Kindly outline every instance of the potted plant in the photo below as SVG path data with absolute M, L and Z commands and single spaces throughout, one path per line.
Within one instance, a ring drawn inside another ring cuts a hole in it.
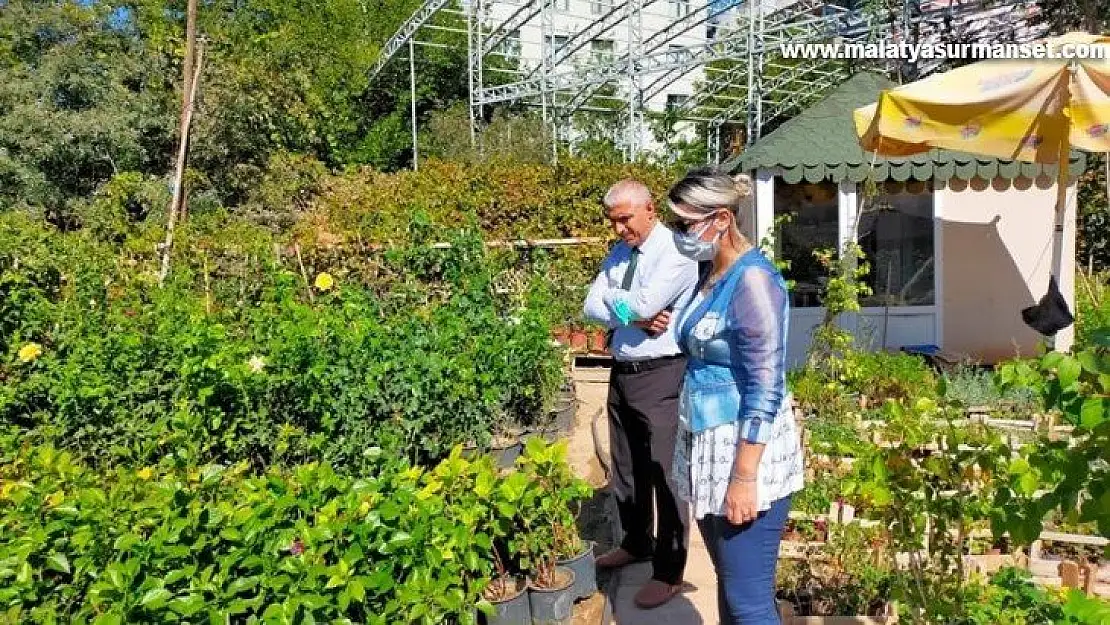
M 508 574 L 498 550 L 495 544 L 493 552 L 496 575 L 482 593 L 482 598 L 492 606 L 492 613 L 482 612 L 479 616 L 479 622 L 488 625 L 529 625 L 532 621 L 527 579 Z
M 539 439 L 529 439 L 519 463 L 535 487 L 534 500 L 527 516 L 527 534 L 526 551 L 535 574 L 532 584 L 538 603 L 533 604 L 533 609 L 559 609 L 562 598 L 556 598 L 552 593 L 564 592 L 570 601 L 591 596 L 597 591 L 593 549 L 593 544 L 582 540 L 578 533 L 572 507 L 591 494 L 590 485 L 575 476 L 566 462 L 567 443 L 563 441 L 547 446 Z M 569 572 L 572 586 L 564 589 L 565 576 L 559 569 Z M 546 616 L 558 619 L 558 615 L 544 613 L 534 615 L 534 619 Z
M 576 327 L 571 331 L 570 338 L 570 343 L 571 351 L 575 353 L 586 353 L 588 349 L 588 339 L 586 331 L 580 327 Z
M 489 546 L 493 568 L 491 580 L 481 595 L 479 622 L 491 625 L 530 625 L 532 618 L 527 590 L 529 582 L 525 576 L 511 572 L 503 554 L 516 548 L 515 537 L 518 532 L 520 512 L 528 507 L 532 488 L 527 476 L 519 471 L 510 472 L 502 478 L 491 457 L 484 456 L 472 463 L 474 474 L 471 483 L 453 482 L 440 475 L 446 487 L 471 492 L 469 512 L 477 517 L 480 540 L 476 544 Z M 519 571 L 514 562 L 513 571 Z
M 528 583 L 528 599 L 532 625 L 570 625 L 575 597 L 573 593 L 574 573 L 569 568 L 558 566 L 551 560 L 536 566 L 536 578 Z
M 603 355 L 608 353 L 607 337 L 607 333 L 604 328 L 596 327 L 591 329 L 589 334 L 590 352 L 595 354 L 599 354 Z
M 564 543 L 560 538 L 556 537 L 557 553 L 561 554 L 556 564 L 571 570 L 574 574 L 574 584 L 572 590 L 575 600 L 585 599 L 597 592 L 596 569 L 594 549 L 595 545 L 594 541 L 587 541 L 578 536 L 577 532 L 572 531 L 566 533 L 567 538 Z
M 550 437 L 554 437 L 561 433 L 569 432 L 572 425 L 577 406 L 577 398 L 573 380 L 568 377 L 554 398 L 554 403 L 550 410 L 550 423 L 546 424 L 545 431 Z

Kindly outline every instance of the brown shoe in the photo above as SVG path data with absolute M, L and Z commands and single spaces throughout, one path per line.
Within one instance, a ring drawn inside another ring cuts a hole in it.
M 666 603 L 681 592 L 682 585 L 673 585 L 654 579 L 646 583 L 637 593 L 634 598 L 635 605 L 643 609 L 650 609 L 658 607 Z
M 642 559 L 637 558 L 623 548 L 617 548 L 604 554 L 596 559 L 596 565 L 600 568 L 619 568 L 635 562 L 642 561 Z

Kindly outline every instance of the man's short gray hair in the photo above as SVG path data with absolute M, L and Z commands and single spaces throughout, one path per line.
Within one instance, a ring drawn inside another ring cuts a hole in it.
M 630 204 L 634 206 L 648 206 L 653 200 L 650 191 L 646 185 L 634 179 L 624 179 L 614 184 L 608 191 L 602 202 L 607 211 L 623 204 Z

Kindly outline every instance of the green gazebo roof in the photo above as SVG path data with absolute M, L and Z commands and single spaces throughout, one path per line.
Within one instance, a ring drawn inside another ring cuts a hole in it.
M 898 85 L 878 74 L 861 71 L 836 88 L 823 100 L 785 123 L 723 166 L 729 171 L 781 168 L 784 181 L 788 183 L 850 180 L 859 183 L 869 176 L 874 156 L 860 147 L 851 115 L 855 109 L 877 101 L 881 91 Z M 966 181 L 976 177 L 988 180 L 1001 177 L 1011 180 L 1020 176 L 1034 178 L 1042 174 L 1056 177 L 1056 165 L 1010 161 L 949 150 L 937 149 L 911 157 L 874 159 L 875 178 L 877 182 L 958 178 Z M 1078 176 L 1085 168 L 1086 160 L 1082 152 L 1071 152 L 1071 175 Z

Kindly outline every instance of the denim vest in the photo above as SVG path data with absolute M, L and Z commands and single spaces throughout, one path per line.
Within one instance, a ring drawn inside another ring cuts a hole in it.
M 678 327 L 678 343 L 687 357 L 686 374 L 678 410 L 690 432 L 701 432 L 715 426 L 739 421 L 746 404 L 743 397 L 748 381 L 745 373 L 750 365 L 766 364 L 746 362 L 755 354 L 740 352 L 740 323 L 733 305 L 740 282 L 748 270 L 760 271 L 765 269 L 785 292 L 786 284 L 778 270 L 757 250 L 750 250 L 736 261 L 717 284 L 695 306 L 693 301 L 685 307 L 687 311 Z M 780 339 L 785 350 L 788 311 L 780 311 L 783 330 Z M 785 376 L 776 383 L 780 392 L 786 384 Z M 765 401 L 759 397 L 748 397 L 755 405 Z M 766 412 L 777 413 L 773 406 L 769 408 Z M 778 370 L 785 363 L 778 362 Z
M 730 310 L 736 290 L 746 268 L 768 261 L 755 249 L 738 259 L 723 277 L 703 298 L 696 306 L 688 308 L 678 329 L 679 344 L 688 359 L 680 405 L 680 411 L 689 430 L 695 433 L 723 424 L 737 422 L 741 416 L 743 386 L 745 382 L 739 360 L 744 357 L 739 352 L 733 335 L 737 330 Z

